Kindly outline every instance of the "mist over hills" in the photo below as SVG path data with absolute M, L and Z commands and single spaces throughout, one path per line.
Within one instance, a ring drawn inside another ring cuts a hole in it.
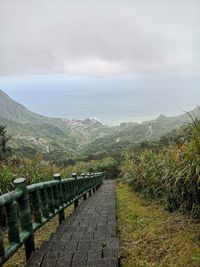
M 51 154 L 55 153 L 59 153 L 63 155 L 63 157 L 73 157 L 79 155 L 84 155 L 104 151 L 108 152 L 114 149 L 120 149 L 129 146 L 131 147 L 141 142 L 157 140 L 162 136 L 170 131 L 190 122 L 189 116 L 185 113 L 179 116 L 173 117 L 167 117 L 161 114 L 157 119 L 138 124 L 133 122 L 121 123 L 120 126 L 111 126 L 103 125 L 97 118 L 88 118 L 84 120 L 66 120 L 58 118 L 50 118 L 32 112 L 19 103 L 13 100 L 0 89 L 0 124 L 7 126 L 7 130 L 12 136 L 10 143 L 12 147 L 23 154 L 27 152 Z M 191 112 L 195 114 L 199 114 L 198 107 Z

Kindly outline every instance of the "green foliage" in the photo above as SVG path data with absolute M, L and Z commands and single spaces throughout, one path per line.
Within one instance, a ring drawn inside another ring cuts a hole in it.
M 13 189 L 13 185 L 12 184 L 13 180 L 19 177 L 23 177 L 27 179 L 27 183 L 29 184 L 47 180 L 50 180 L 53 176 L 54 173 L 61 173 L 63 178 L 70 177 L 72 173 L 76 172 L 78 174 L 85 173 L 89 173 L 101 171 L 106 171 L 106 178 L 115 178 L 118 173 L 118 166 L 117 162 L 113 158 L 109 157 L 99 160 L 92 160 L 87 162 L 81 161 L 73 161 L 71 165 L 65 166 L 57 166 L 51 162 L 47 162 L 43 161 L 41 157 L 37 156 L 37 157 L 31 159 L 14 157 L 7 162 L 0 164 L 0 193 L 4 193 L 9 191 Z
M 130 183 L 135 190 L 141 192 L 148 197 L 159 198 L 165 201 L 167 207 L 170 211 L 179 210 L 190 214 L 196 218 L 200 218 L 200 145 L 200 123 L 197 118 L 192 127 L 183 128 L 177 132 L 173 142 L 169 142 L 167 137 L 163 138 L 158 142 L 150 145 L 146 144 L 141 146 L 139 150 L 135 151 L 126 151 L 123 155 L 123 161 L 121 165 L 121 173 L 124 178 L 129 179 Z M 184 132 L 187 136 L 190 131 L 190 138 L 184 138 Z
M 8 142 L 10 138 L 11 137 L 7 135 L 6 127 L 0 125 L 0 161 L 3 161 L 7 159 L 10 154 L 10 149 L 7 145 Z
M 93 172 L 98 171 L 105 171 L 105 178 L 108 179 L 116 179 L 119 174 L 119 164 L 116 160 L 111 157 L 108 157 L 102 160 L 97 161 L 93 168 L 89 170 Z
M 41 161 L 39 158 L 34 160 L 22 158 L 14 158 L 11 160 L 3 164 L 0 164 L 0 189 L 1 193 L 4 193 L 13 189 L 12 183 L 14 179 L 19 178 L 17 177 L 22 177 L 26 178 L 28 183 L 37 182 L 51 179 L 54 173 L 59 171 L 59 169 L 54 165 L 49 164 Z

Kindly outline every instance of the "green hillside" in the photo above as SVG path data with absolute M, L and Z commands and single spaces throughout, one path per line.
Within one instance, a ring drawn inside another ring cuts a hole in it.
M 103 125 L 99 122 L 93 119 L 87 119 L 83 121 L 73 120 L 65 120 L 58 118 L 50 118 L 34 113 L 30 111 L 22 105 L 13 100 L 0 89 L 0 125 L 6 125 L 8 131 L 12 138 L 9 145 L 22 154 L 27 152 L 34 153 L 40 152 L 48 154 L 54 152 L 60 155 L 63 153 L 63 157 L 72 157 L 76 155 L 80 145 L 85 145 L 99 137 L 111 132 L 111 128 Z
M 167 134 L 173 130 L 173 129 L 177 129 L 184 125 L 190 124 L 191 120 L 187 113 L 174 117 L 167 117 L 161 114 L 157 119 L 149 121 L 144 122 L 140 124 L 135 123 L 122 123 L 119 127 L 115 127 L 111 133 L 107 135 L 97 139 L 86 146 L 82 147 L 81 153 L 87 153 L 85 154 L 94 153 L 97 151 L 110 151 L 108 152 L 117 151 L 126 148 L 134 147 L 142 142 L 147 141 L 156 141 L 160 139 L 163 135 Z M 199 109 L 197 108 L 190 112 L 196 115 L 200 114 L 199 113 Z
M 138 144 L 145 141 L 155 141 L 160 139 L 160 137 L 168 133 L 174 129 L 180 128 L 181 126 L 190 122 L 190 117 L 186 114 L 174 117 L 168 117 L 161 115 L 156 119 L 139 124 L 131 122 L 132 123 L 121 123 L 120 126 L 113 127 L 104 125 L 95 118 L 91 118 L 83 120 L 67 120 L 56 118 L 50 118 L 34 113 L 30 111 L 22 105 L 13 100 L 0 89 L 0 124 L 6 126 L 9 133 L 12 137 L 9 145 L 22 154 L 32 154 L 41 153 L 46 154 L 45 158 L 54 158 L 71 158 L 83 155 L 95 154 L 101 152 L 116 152 L 122 149 L 134 147 Z M 198 114 L 198 108 L 192 111 L 194 114 Z

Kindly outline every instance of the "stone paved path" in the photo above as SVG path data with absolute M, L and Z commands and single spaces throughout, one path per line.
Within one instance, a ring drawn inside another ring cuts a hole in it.
M 118 263 L 119 241 L 116 235 L 116 221 L 115 198 L 115 181 L 105 181 L 95 194 L 90 197 L 79 206 L 59 227 L 57 232 L 51 237 L 49 241 L 44 241 L 39 251 L 33 253 L 26 267 L 46 266 L 51 267 L 69 267 L 86 267 L 84 266 L 93 267 L 110 267 L 119 266 Z

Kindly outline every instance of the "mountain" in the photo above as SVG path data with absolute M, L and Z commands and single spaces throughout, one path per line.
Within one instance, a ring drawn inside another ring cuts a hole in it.
M 113 128 L 115 127 L 110 127 L 106 125 L 104 125 L 96 118 L 91 117 L 93 118 L 88 118 L 84 120 L 65 120 L 65 122 L 71 130 L 74 136 L 76 136 L 77 141 L 81 144 L 85 144 L 89 143 L 97 138 L 103 137 L 104 136 L 113 132 Z
M 91 154 L 97 151 L 101 151 L 114 152 L 121 149 L 135 147 L 140 143 L 146 141 L 155 141 L 160 139 L 164 135 L 169 133 L 175 129 L 179 129 L 181 126 L 186 125 L 191 123 L 191 119 L 189 114 L 194 114 L 192 115 L 198 117 L 200 113 L 200 108 L 198 107 L 189 113 L 185 113 L 179 116 L 172 117 L 168 117 L 162 114 L 158 116 L 155 120 L 147 121 L 140 124 L 134 123 L 121 123 L 119 127 L 115 127 L 111 133 L 105 136 L 96 139 L 86 146 L 82 148 L 81 153 L 87 154 Z
M 110 133 L 110 127 L 102 125 L 96 118 L 90 118 L 83 121 L 71 120 L 71 121 L 58 118 L 49 118 L 32 112 L 22 105 L 12 99 L 1 90 L 0 91 L 0 124 L 7 126 L 7 131 L 11 134 L 12 138 L 10 142 L 10 145 L 17 150 L 24 151 L 49 153 L 54 151 L 60 152 L 64 152 L 65 156 L 71 157 L 76 154 L 79 146 L 88 143 L 101 136 Z
M 30 111 L 22 105 L 12 99 L 2 91 L 0 89 L 0 124 L 6 125 L 8 131 L 12 137 L 10 144 L 14 149 L 22 154 L 26 153 L 33 154 L 37 153 L 37 152 L 46 154 L 48 158 L 54 157 L 55 158 L 64 158 L 73 157 L 79 155 L 86 155 L 106 151 L 104 152 L 116 151 L 120 149 L 135 147 L 139 143 L 145 141 L 152 141 L 160 139 L 160 137 L 168 133 L 174 129 L 179 129 L 181 126 L 192 122 L 187 113 L 174 117 L 167 117 L 162 114 L 154 120 L 148 121 L 138 124 L 139 123 L 130 122 L 122 123 L 118 126 L 113 127 L 104 125 L 96 118 L 90 118 L 83 120 L 66 120 L 58 118 L 50 118 L 34 113 Z M 198 107 L 191 112 L 197 116 L 200 114 Z
M 30 111 L 24 107 L 24 106 L 13 100 L 1 90 L 0 91 L 0 116 L 4 118 L 9 120 L 13 120 L 22 123 L 30 123 L 28 122 L 37 123 L 44 118 L 43 117 L 43 116 L 38 115 Z
M 26 149 L 30 148 L 36 152 L 48 152 L 52 149 L 62 149 L 66 150 L 70 154 L 72 154 L 77 145 L 75 140 L 71 133 L 70 128 L 65 124 L 63 120 L 59 119 L 50 118 L 34 113 L 30 111 L 22 105 L 13 100 L 0 89 L 0 123 L 7 126 L 7 131 L 11 134 L 12 138 L 9 144 L 16 149 Z

